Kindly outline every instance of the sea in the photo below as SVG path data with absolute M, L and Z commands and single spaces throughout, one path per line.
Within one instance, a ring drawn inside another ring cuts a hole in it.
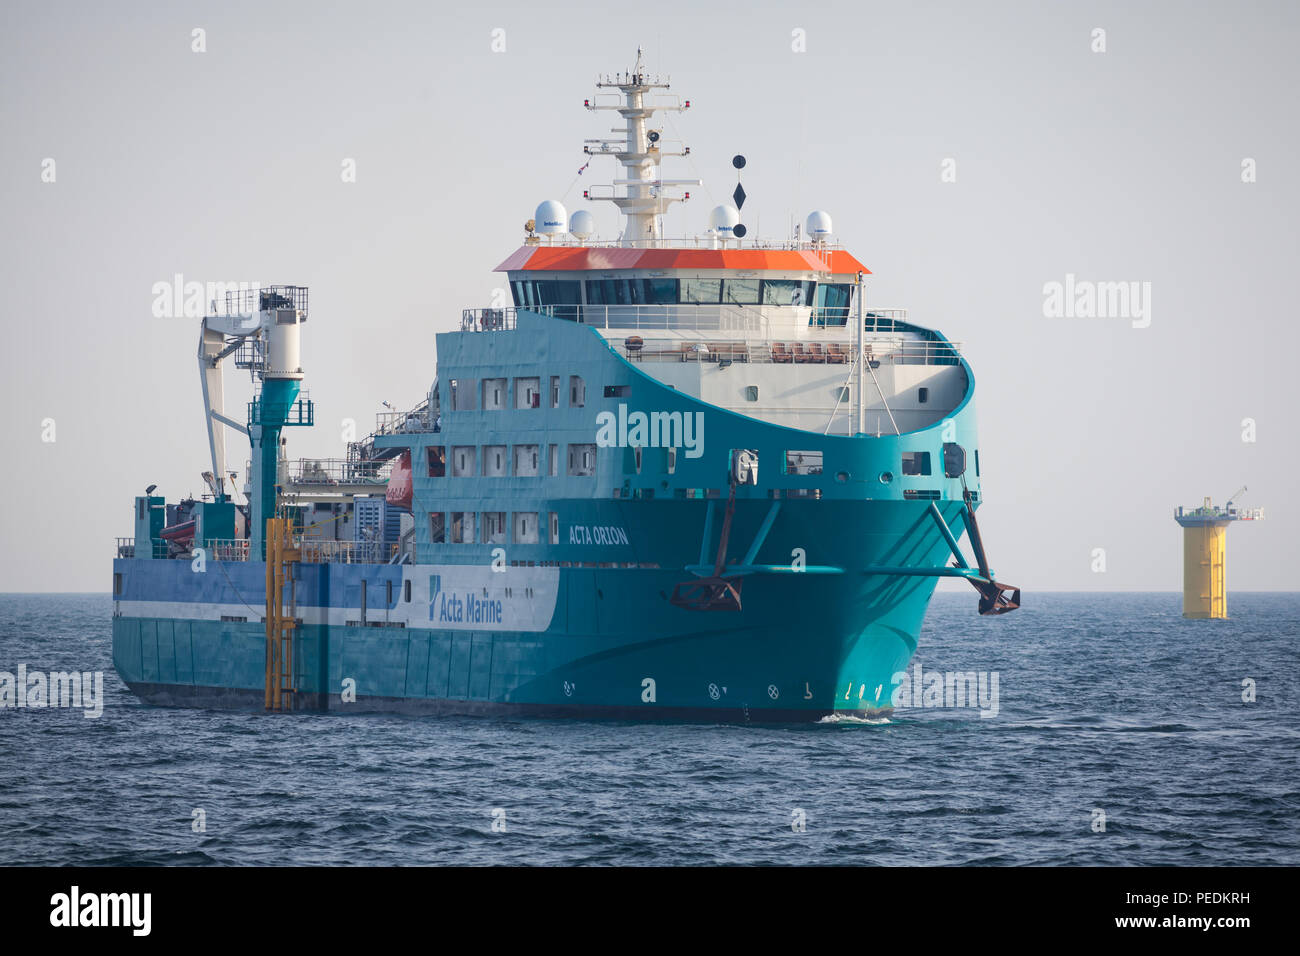
M 975 594 L 938 593 L 931 605 L 917 653 L 923 674 L 979 674 L 985 707 L 924 678 L 886 721 L 829 720 L 816 725 L 649 724 L 572 720 L 237 713 L 146 707 L 118 680 L 111 663 L 111 599 L 104 594 L 0 594 L 0 672 L 103 672 L 102 714 L 91 718 L 76 708 L 0 708 L 0 865 L 904 865 L 1235 866 L 1300 864 L 1300 593 L 1233 593 L 1225 621 L 1184 621 L 1178 593 L 1027 594 L 1023 609 L 993 619 L 977 616 Z

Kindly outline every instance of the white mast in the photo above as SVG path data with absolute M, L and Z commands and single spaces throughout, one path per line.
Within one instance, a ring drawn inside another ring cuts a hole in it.
M 610 131 L 623 134 L 623 139 L 587 140 L 583 150 L 590 155 L 612 155 L 623 165 L 626 176 L 604 186 L 594 186 L 583 194 L 588 198 L 613 202 L 626 216 L 622 245 L 634 247 L 656 247 L 663 238 L 662 217 L 668 206 L 689 196 L 671 194 L 675 187 L 701 184 L 701 180 L 666 180 L 656 168 L 665 156 L 681 156 L 689 154 L 689 148 L 667 152 L 660 149 L 661 130 L 647 128 L 647 121 L 660 112 L 679 112 L 689 108 L 689 102 L 652 92 L 668 89 L 670 84 L 643 72 L 641 51 L 638 47 L 636 65 L 632 72 L 606 76 L 596 84 L 598 89 L 618 89 L 623 97 L 621 103 L 601 103 L 602 93 L 584 103 L 588 110 L 617 110 L 625 121 L 624 128 Z M 593 195 L 598 188 L 609 188 L 609 195 Z M 625 188 L 622 195 L 615 194 L 620 186 Z

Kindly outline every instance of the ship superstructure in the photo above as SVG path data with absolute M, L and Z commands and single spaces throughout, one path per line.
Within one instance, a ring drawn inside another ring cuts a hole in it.
M 613 157 L 623 171 L 585 197 L 612 201 L 624 216 L 618 238 L 596 241 L 591 215 L 545 201 L 529 223 L 524 245 L 501 263 L 514 305 L 464 310 L 457 330 L 437 334 L 437 371 L 426 398 L 407 413 L 391 409 L 337 461 L 292 462 L 285 451 L 285 428 L 312 424 L 314 405 L 302 394 L 297 342 L 308 314 L 306 290 L 288 285 L 231 297 L 224 314 L 204 319 L 199 355 L 212 460 L 211 495 L 180 510 L 147 493 L 136 501 L 136 538 L 120 542 L 114 569 L 114 657 L 120 675 L 144 699 L 155 703 L 260 708 L 812 721 L 833 713 L 888 713 L 894 675 L 906 669 L 938 577 L 965 577 L 977 587 L 981 614 L 1018 607 L 1020 593 L 994 581 L 974 518 L 981 491 L 973 375 L 956 342 L 910 322 L 905 312 L 865 307 L 866 267 L 834 241 L 828 214 L 813 212 L 802 235 L 774 243 L 748 239 L 737 205 L 713 209 L 704 235 L 674 241 L 664 234 L 664 212 L 700 181 L 663 178 L 664 160 L 689 149 L 665 140 L 659 114 L 690 108 L 637 61 L 632 72 L 604 78 L 586 107 L 620 114 L 619 138 L 588 141 L 588 155 Z M 224 411 L 219 363 L 232 354 L 259 390 L 241 423 Z M 223 429 L 245 434 L 250 452 L 243 503 L 227 480 Z M 973 564 L 957 543 L 966 533 Z

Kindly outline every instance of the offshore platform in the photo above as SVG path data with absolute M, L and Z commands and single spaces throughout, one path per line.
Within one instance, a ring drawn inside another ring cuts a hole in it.
M 1226 530 L 1231 522 L 1264 520 L 1263 509 L 1238 509 L 1234 503 L 1248 489 L 1243 485 L 1226 503 L 1222 509 L 1212 504 L 1208 496 L 1201 507 L 1190 509 L 1176 508 L 1174 518 L 1184 529 L 1184 570 L 1183 617 L 1190 619 L 1226 619 Z

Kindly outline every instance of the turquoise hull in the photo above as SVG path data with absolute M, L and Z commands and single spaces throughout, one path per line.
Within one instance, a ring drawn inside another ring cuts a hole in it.
M 911 661 L 937 575 L 952 556 L 934 510 L 957 537 L 966 530 L 961 481 L 938 475 L 904 475 L 902 453 L 927 450 L 938 463 L 945 441 L 976 449 L 972 375 L 966 367 L 967 395 L 942 423 L 901 435 L 827 435 L 778 426 L 705 403 L 665 386 L 616 353 L 595 331 L 575 323 L 521 313 L 516 330 L 439 335 L 441 431 L 381 436 L 375 443 L 409 450 L 418 464 L 432 447 L 593 442 L 596 414 L 619 406 L 703 416 L 699 455 L 647 453 L 639 468 L 627 447 L 598 447 L 594 475 L 480 476 L 429 476 L 417 463 L 413 482 L 417 564 L 304 564 L 296 566 L 293 598 L 299 620 L 293 660 L 298 709 L 453 714 L 507 713 L 615 718 L 809 721 L 840 713 L 874 718 L 888 713 L 894 678 Z M 263 709 L 266 666 L 265 564 L 119 558 L 115 563 L 114 663 L 121 677 L 140 698 L 155 704 Z M 583 375 L 591 390 L 585 406 L 453 411 L 446 383 L 531 374 L 545 382 L 552 369 Z M 758 451 L 759 484 L 738 486 L 727 552 L 728 572 L 743 578 L 741 610 L 692 611 L 669 602 L 675 586 L 710 573 L 720 544 L 731 448 Z M 533 543 L 455 543 L 438 536 L 428 514 L 517 512 L 556 517 Z M 823 454 L 821 474 L 786 474 L 779 465 L 790 448 Z M 978 501 L 979 476 L 973 467 L 965 476 Z

